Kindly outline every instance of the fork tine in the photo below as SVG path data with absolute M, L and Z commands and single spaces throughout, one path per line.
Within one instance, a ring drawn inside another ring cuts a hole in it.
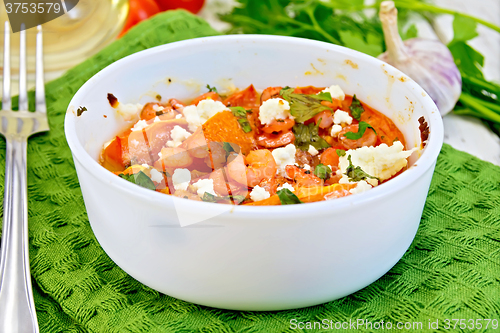
M 36 38 L 36 88 L 35 86 L 36 92 L 36 111 L 41 112 L 46 112 L 45 92 L 44 87 L 44 78 L 43 55 L 43 42 L 42 27 L 40 24 L 37 28 L 38 30 Z
M 11 82 L 10 65 L 10 28 L 9 23 L 10 22 L 6 21 L 4 27 L 5 31 L 4 32 L 4 51 L 3 74 L 3 92 L 2 105 L 2 109 L 7 110 L 11 110 L 11 101 L 10 86 Z
M 19 111 L 27 111 L 28 109 L 27 89 L 26 82 L 27 71 L 26 58 L 26 35 L 25 26 L 26 25 L 22 24 L 20 34 L 20 47 L 19 70 Z

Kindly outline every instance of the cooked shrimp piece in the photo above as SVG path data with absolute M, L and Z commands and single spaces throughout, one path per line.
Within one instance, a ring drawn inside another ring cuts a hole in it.
M 283 87 L 268 87 L 262 92 L 260 100 L 261 104 L 265 101 L 272 98 L 276 98 L 280 96 L 279 94 L 282 88 Z
M 223 197 L 225 196 L 239 194 L 246 195 L 242 189 L 242 185 L 236 182 L 228 177 L 227 172 L 225 168 L 221 168 L 216 170 L 210 174 L 209 178 L 213 180 L 214 185 L 214 189 L 217 195 Z M 245 189 L 246 192 L 246 186 Z
M 209 155 L 205 158 L 205 162 L 207 166 L 212 168 L 213 170 L 218 169 L 226 165 L 226 151 L 223 146 L 223 143 L 217 142 L 210 142 L 209 145 Z
M 200 126 L 189 138 L 188 138 L 182 143 L 180 147 L 186 149 L 192 157 L 199 158 L 205 158 L 209 156 L 209 151 L 205 136 Z
M 160 167 L 161 169 L 168 168 L 183 168 L 187 167 L 193 163 L 193 160 L 190 155 L 185 149 L 178 147 L 174 148 L 162 148 L 160 155 L 160 159 L 155 163 L 155 167 Z
M 247 169 L 245 163 L 244 156 L 240 154 L 232 153 L 228 156 L 228 161 L 227 168 L 228 176 L 233 180 L 243 185 L 248 186 L 248 182 L 247 180 L 246 173 Z
M 299 187 L 305 187 L 312 186 L 323 185 L 323 180 L 316 176 L 309 170 L 302 169 L 296 166 L 292 165 L 287 165 L 285 169 L 287 176 L 293 180 Z
M 252 151 L 246 156 L 245 160 L 248 165 L 247 171 L 247 175 L 248 185 L 251 187 L 258 185 L 262 180 L 274 178 L 276 174 L 277 167 L 276 163 L 272 154 L 269 150 L 265 149 L 258 150 Z
M 273 133 L 286 132 L 290 130 L 295 124 L 295 121 L 292 119 L 273 119 L 270 124 L 266 125 L 262 128 L 262 131 L 269 134 Z
M 331 111 L 327 110 L 325 111 L 323 111 L 317 114 L 312 118 L 317 125 L 321 118 L 321 122 L 319 124 L 319 128 L 327 128 L 333 125 L 333 115 Z
M 340 142 L 345 148 L 350 149 L 354 149 L 359 148 L 365 146 L 372 146 L 376 144 L 377 140 L 377 136 L 371 128 L 367 128 L 365 132 L 361 138 L 357 140 L 352 140 L 345 137 L 346 132 L 350 132 L 357 133 L 359 129 L 358 124 L 353 124 L 343 128 L 338 134 L 338 138 Z
M 269 180 L 275 177 L 277 166 L 273 156 L 269 150 L 265 149 L 260 149 L 262 150 L 251 151 L 244 160 L 242 155 L 233 154 L 230 157 L 231 162 L 227 164 L 228 176 L 239 183 L 253 188 L 264 180 Z
M 327 149 L 321 153 L 320 158 L 320 163 L 327 165 L 334 168 L 338 168 L 339 159 L 339 155 L 337 153 L 337 149 L 336 147 L 332 147 Z
M 293 143 L 295 139 L 295 134 L 291 131 L 287 131 L 289 132 L 285 132 L 278 134 L 267 134 L 267 133 L 257 136 L 257 145 L 267 148 L 275 148 L 288 145 L 288 144 Z

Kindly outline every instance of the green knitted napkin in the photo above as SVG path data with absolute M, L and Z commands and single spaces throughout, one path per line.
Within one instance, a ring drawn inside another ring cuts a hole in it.
M 413 243 L 402 259 L 382 278 L 360 291 L 336 301 L 304 309 L 275 312 L 251 312 L 227 311 L 191 304 L 159 293 L 134 280 L 113 263 L 98 244 L 89 225 L 71 154 L 64 137 L 63 120 L 69 101 L 82 84 L 100 69 L 127 55 L 153 46 L 184 39 L 218 34 L 201 19 L 182 11 L 161 14 L 131 30 L 126 36 L 46 87 L 49 119 L 51 132 L 31 138 L 28 149 L 29 227 L 31 269 L 36 306 L 41 332 L 152 332 L 309 332 L 324 331 L 379 332 L 380 323 L 407 326 L 401 332 L 439 331 L 444 332 L 491 332 L 493 321 L 486 329 L 487 319 L 500 319 L 500 168 L 445 145 L 439 157 L 419 230 Z M 5 142 L 0 140 L 0 191 L 3 195 L 3 175 L 5 155 Z M 440 329 L 430 329 L 429 324 L 437 321 Z M 453 327 L 453 319 L 464 319 Z M 446 330 L 448 320 L 451 328 Z M 358 326 L 362 319 L 365 324 Z

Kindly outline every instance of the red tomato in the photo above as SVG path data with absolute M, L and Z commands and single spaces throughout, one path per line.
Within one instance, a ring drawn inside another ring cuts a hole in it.
M 162 11 L 167 10 L 174 9 L 178 9 L 180 8 L 185 9 L 195 14 L 199 12 L 203 6 L 204 2 L 204 0 L 156 0 L 156 2 L 159 6 Z
M 160 9 L 157 4 L 154 0 L 129 0 L 129 13 L 124 27 L 122 31 L 119 36 L 120 37 L 124 35 L 129 29 L 138 23 L 149 18 L 150 17 L 160 12 Z

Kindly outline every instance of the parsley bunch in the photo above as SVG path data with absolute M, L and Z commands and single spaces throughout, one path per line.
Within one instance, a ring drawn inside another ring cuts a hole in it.
M 376 57 L 384 51 L 385 45 L 381 24 L 377 15 L 368 15 L 366 9 L 379 9 L 381 0 L 368 5 L 362 0 L 238 0 L 239 4 L 228 14 L 221 16 L 222 20 L 232 24 L 228 33 L 265 34 L 301 37 L 328 42 L 344 46 Z M 469 45 L 468 41 L 477 36 L 476 27 L 480 24 L 500 33 L 500 27 L 468 14 L 437 6 L 421 0 L 394 0 L 399 14 L 400 35 L 404 39 L 416 37 L 419 32 L 414 24 L 403 30 L 411 15 L 417 14 L 427 20 L 433 20 L 435 15 L 449 14 L 454 16 L 454 38 L 448 45 L 462 76 L 463 83 L 462 94 L 454 110 L 455 114 L 470 115 L 483 119 L 500 135 L 500 85 L 485 79 L 482 70 L 484 63 L 484 56 Z

